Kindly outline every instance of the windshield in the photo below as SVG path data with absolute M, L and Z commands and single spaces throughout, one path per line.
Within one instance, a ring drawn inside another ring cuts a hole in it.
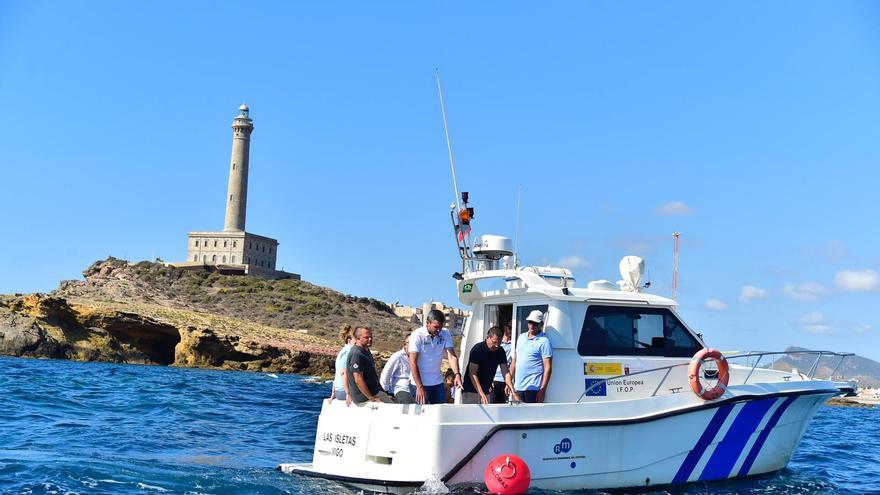
M 586 314 L 578 347 L 579 354 L 583 356 L 612 355 L 638 355 L 680 357 L 690 357 L 703 347 L 696 337 L 692 335 L 669 309 L 663 308 L 620 307 L 608 306 L 590 306 Z

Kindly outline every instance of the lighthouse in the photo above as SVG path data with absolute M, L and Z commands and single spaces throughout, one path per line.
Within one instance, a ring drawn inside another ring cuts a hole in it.
M 247 200 L 250 139 L 251 134 L 254 128 L 252 120 L 249 115 L 249 107 L 243 103 L 239 108 L 239 113 L 232 122 L 233 136 L 226 204 L 226 210 L 224 228 L 224 232 L 241 232 L 245 230 Z
M 255 234 L 245 231 L 250 163 L 250 138 L 254 127 L 247 104 L 242 104 L 232 122 L 233 138 L 228 173 L 228 182 L 225 200 L 225 219 L 222 231 L 194 231 L 188 233 L 188 252 L 186 262 L 173 264 L 181 268 L 196 269 L 205 269 L 226 274 L 249 274 L 271 279 L 288 278 L 300 279 L 299 275 L 281 270 L 276 265 L 278 241 L 270 237 Z

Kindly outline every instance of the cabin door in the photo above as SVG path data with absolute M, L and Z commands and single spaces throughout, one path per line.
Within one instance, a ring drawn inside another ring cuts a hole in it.
M 548 305 L 546 304 L 541 304 L 539 305 L 533 305 L 523 306 L 517 305 L 515 308 L 515 320 L 513 323 L 513 335 L 517 336 L 522 334 L 528 332 L 528 326 L 526 319 L 531 312 L 535 310 L 541 311 L 544 315 L 545 323 L 547 319 Z
M 548 304 L 533 305 L 516 305 L 514 308 L 514 320 L 512 323 L 512 341 L 513 349 L 516 349 L 518 338 L 528 332 L 528 325 L 526 319 L 531 312 L 535 310 L 540 310 L 544 315 L 545 327 L 548 315 Z
M 508 325 L 512 326 L 513 314 L 513 304 L 501 304 L 499 305 L 486 305 L 484 323 L 482 331 L 482 339 L 486 338 L 489 328 L 496 325 L 503 330 Z

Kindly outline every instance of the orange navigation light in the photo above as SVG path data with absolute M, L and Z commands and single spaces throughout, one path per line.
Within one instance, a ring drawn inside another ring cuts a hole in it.
M 473 208 L 462 208 L 459 212 L 459 219 L 462 225 L 469 225 L 472 218 L 473 212 Z

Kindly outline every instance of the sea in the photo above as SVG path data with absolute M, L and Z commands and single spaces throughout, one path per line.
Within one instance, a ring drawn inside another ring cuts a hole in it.
M 148 366 L 0 357 L 0 493 L 37 494 L 358 494 L 362 491 L 332 482 L 302 478 L 281 473 L 274 468 L 281 462 L 310 462 L 321 399 L 329 392 L 329 385 L 300 376 Z M 644 493 L 705 494 L 847 494 L 880 493 L 880 409 L 822 406 L 786 469 L 774 474 L 732 481 L 688 485 L 678 488 Z M 421 493 L 481 494 L 480 488 L 449 490 L 438 482 Z M 560 492 L 531 489 L 529 494 L 601 493 L 588 491 Z

